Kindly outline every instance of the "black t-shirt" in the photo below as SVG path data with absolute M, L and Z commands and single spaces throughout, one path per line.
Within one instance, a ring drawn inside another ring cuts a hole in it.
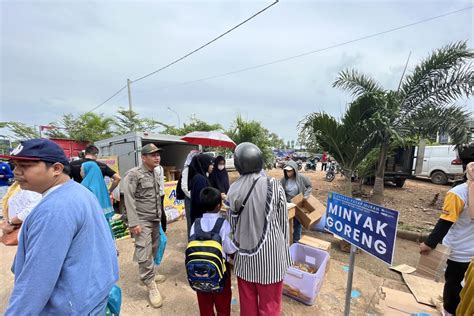
M 92 161 L 96 162 L 100 169 L 104 177 L 107 176 L 111 178 L 116 172 L 109 167 L 105 163 L 93 160 L 94 159 L 84 158 L 86 159 L 82 159 L 76 160 L 70 163 L 71 174 L 71 178 L 75 181 L 79 183 L 83 182 L 82 181 L 82 178 L 80 174 L 82 164 L 85 162 Z

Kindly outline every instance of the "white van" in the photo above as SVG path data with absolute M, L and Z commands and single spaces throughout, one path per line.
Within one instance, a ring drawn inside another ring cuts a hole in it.
M 454 146 L 448 145 L 442 145 L 438 146 L 426 146 L 425 149 L 421 173 L 415 174 L 416 176 L 429 177 L 434 184 L 446 184 L 449 179 L 454 179 L 463 175 L 462 161 L 458 157 L 457 151 Z M 417 156 L 418 147 L 415 151 L 415 157 Z M 416 166 L 416 157 L 413 165 Z

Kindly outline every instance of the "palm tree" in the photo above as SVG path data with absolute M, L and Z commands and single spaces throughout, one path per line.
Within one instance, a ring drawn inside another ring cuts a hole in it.
M 374 124 L 373 118 L 376 113 L 377 108 L 373 98 L 366 96 L 361 96 L 351 103 L 340 121 L 325 113 L 313 113 L 299 123 L 300 134 L 312 137 L 323 149 L 327 151 L 338 161 L 344 172 L 346 182 L 345 193 L 348 196 L 352 196 L 352 187 L 351 178 L 352 174 L 360 163 L 375 146 L 380 143 L 380 139 Z
M 384 175 L 385 163 L 390 143 L 395 138 L 401 140 L 405 137 L 413 136 L 422 138 L 443 129 L 450 134 L 455 144 L 460 144 L 466 141 L 467 119 L 468 114 L 465 108 L 452 104 L 459 99 L 473 94 L 474 76 L 473 68 L 470 62 L 474 56 L 474 51 L 468 48 L 466 42 L 456 42 L 434 51 L 409 74 L 403 77 L 397 90 L 387 90 L 372 78 L 355 70 L 346 70 L 341 72 L 333 85 L 334 86 L 351 92 L 354 97 L 365 96 L 374 100 L 378 113 L 374 116 L 373 121 L 378 130 L 378 135 L 381 141 L 379 151 L 373 201 L 378 204 L 383 204 Z

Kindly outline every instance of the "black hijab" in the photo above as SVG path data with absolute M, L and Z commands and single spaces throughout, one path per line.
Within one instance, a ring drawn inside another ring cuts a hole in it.
M 223 156 L 219 156 L 215 158 L 214 163 L 214 169 L 209 178 L 213 187 L 217 189 L 222 193 L 223 193 L 227 194 L 230 184 L 229 185 L 229 180 L 228 173 L 226 169 L 220 170 L 218 168 L 219 162 L 225 162 L 225 160 Z
M 189 166 L 188 181 L 189 185 L 190 183 L 191 185 L 193 177 L 199 174 L 207 178 L 207 174 L 209 166 L 213 164 L 213 160 L 211 156 L 206 154 L 198 154 L 192 158 L 192 160 Z

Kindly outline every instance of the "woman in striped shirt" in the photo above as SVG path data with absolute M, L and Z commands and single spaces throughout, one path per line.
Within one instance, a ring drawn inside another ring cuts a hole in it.
M 263 166 L 263 158 L 260 149 L 252 143 L 243 143 L 236 147 L 234 155 L 236 168 L 242 176 L 231 185 L 228 194 L 228 203 L 230 208 L 228 212 L 228 218 L 232 228 L 233 242 L 238 250 L 234 259 L 234 272 L 238 278 L 241 311 L 241 315 L 249 316 L 258 315 L 279 315 L 281 311 L 282 292 L 283 280 L 291 263 L 289 251 L 289 229 L 285 193 L 283 188 L 278 180 L 267 177 L 261 173 Z

